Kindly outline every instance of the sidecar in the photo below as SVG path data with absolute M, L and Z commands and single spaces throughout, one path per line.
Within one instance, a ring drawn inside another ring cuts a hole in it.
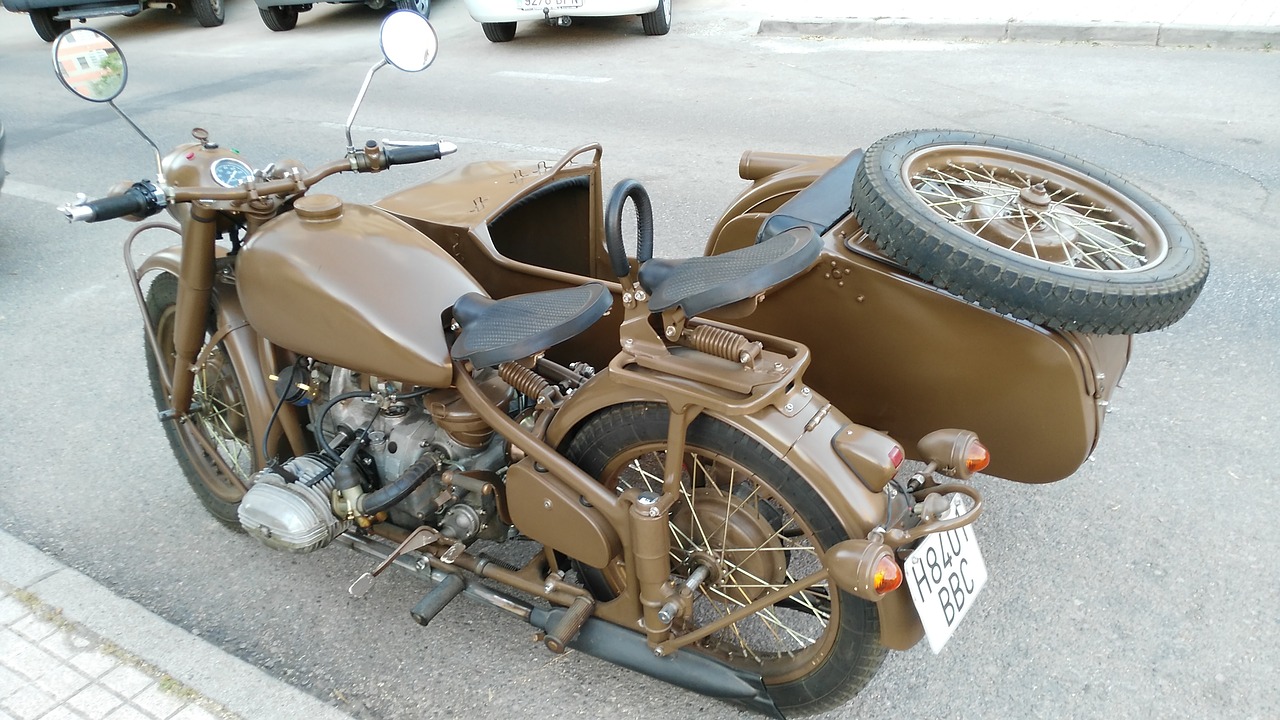
M 1097 447 L 1108 407 L 1132 352 L 1131 334 L 1055 328 L 988 307 L 924 280 L 904 262 L 890 258 L 859 223 L 849 200 L 864 153 L 857 149 L 844 158 L 755 152 L 743 154 L 739 175 L 751 184 L 733 201 L 710 233 L 705 252 L 713 255 L 744 246 L 798 224 L 815 228 L 824 243 L 819 261 L 805 274 L 769 292 L 752 314 L 731 322 L 802 342 L 814 351 L 806 379 L 854 421 L 886 432 L 911 449 L 924 434 L 947 426 L 975 430 L 992 452 L 989 474 L 1025 483 L 1053 482 L 1071 475 Z M 495 297 L 601 280 L 615 289 L 616 311 L 586 334 L 557 349 L 564 360 L 585 359 L 600 368 L 617 352 L 617 324 L 623 314 L 604 245 L 600 145 L 578 147 L 556 162 L 476 162 L 381 200 L 378 205 L 418 228 L 455 257 Z

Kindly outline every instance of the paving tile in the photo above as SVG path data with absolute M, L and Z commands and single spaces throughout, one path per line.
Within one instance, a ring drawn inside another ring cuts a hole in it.
M 60 705 L 51 710 L 46 714 L 40 717 L 40 720 L 85 720 L 84 716 L 64 706 Z
M 168 720 L 220 720 L 217 716 L 201 707 L 197 705 L 188 705 Z
M 30 679 L 34 679 L 62 664 L 58 659 L 19 637 L 20 642 L 7 642 L 8 649 L 0 649 L 0 663 Z
M 126 665 L 120 665 L 99 678 L 98 682 L 113 691 L 126 698 L 132 698 L 155 681 L 150 676 L 133 667 Z
M 32 641 L 38 643 L 59 631 L 57 626 L 35 614 L 30 614 L 10 625 L 10 629 Z
M 128 704 L 125 704 L 110 713 L 104 720 L 155 720 L 140 710 Z
M 187 701 L 163 689 L 161 684 L 157 683 L 144 690 L 133 698 L 131 702 L 157 718 L 167 718 L 184 705 Z
M 122 699 L 105 689 L 95 685 L 90 685 L 67 701 L 67 705 L 85 715 L 90 720 L 101 720 L 123 703 Z
M 57 704 L 57 700 L 52 696 L 33 686 L 27 686 L 20 689 L 3 700 L 0 705 L 7 712 L 18 720 L 34 720 L 47 712 Z
M 70 659 L 69 663 L 74 667 L 92 678 L 96 678 L 118 665 L 118 660 L 100 651 L 95 649 L 80 654 Z
M 77 693 L 90 683 L 89 679 L 71 667 L 65 666 L 60 666 L 49 671 L 34 680 L 35 686 L 55 697 L 59 702 L 63 702 Z
M 8 625 L 30 614 L 30 609 L 27 605 L 11 595 L 6 595 L 0 599 L 0 625 Z
M 78 654 L 92 647 L 94 643 L 90 640 L 74 632 L 64 631 L 53 634 L 38 645 L 45 651 L 65 661 Z
M 0 699 L 2 699 L 28 684 L 28 679 L 17 674 L 8 668 L 0 667 Z

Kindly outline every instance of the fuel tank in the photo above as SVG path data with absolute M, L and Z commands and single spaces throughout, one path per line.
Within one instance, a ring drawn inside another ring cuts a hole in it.
M 342 201 L 332 195 L 313 195 L 297 199 L 293 210 L 269 222 L 248 239 L 237 260 L 236 281 L 246 317 L 255 329 L 272 342 L 291 351 L 360 372 L 429 387 L 448 387 L 453 377 L 441 316 L 461 296 L 469 292 L 485 292 L 466 270 L 429 239 L 405 223 L 376 208 Z

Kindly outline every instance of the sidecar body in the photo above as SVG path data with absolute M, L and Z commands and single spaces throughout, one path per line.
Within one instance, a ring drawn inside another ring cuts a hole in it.
M 805 379 L 857 423 L 884 431 L 911 449 L 924 434 L 947 426 L 975 431 L 992 452 L 989 474 L 1021 482 L 1051 482 L 1070 476 L 1096 448 L 1110 399 L 1130 357 L 1131 337 L 1056 331 L 993 312 L 923 282 L 880 253 L 850 212 L 850 187 L 862 151 L 856 150 L 844 157 L 745 152 L 738 173 L 751 184 L 732 202 L 710 234 L 705 251 L 712 255 L 742 247 L 797 225 L 811 226 L 824 240 L 821 258 L 807 273 L 769 292 L 752 315 L 731 322 L 809 345 L 814 357 Z M 474 163 L 383 199 L 377 205 L 415 226 L 451 254 L 495 297 L 575 284 L 591 279 L 612 283 L 604 239 L 599 145 L 586 145 L 556 161 Z M 600 368 L 616 353 L 620 310 L 557 350 L 563 360 L 584 360 Z

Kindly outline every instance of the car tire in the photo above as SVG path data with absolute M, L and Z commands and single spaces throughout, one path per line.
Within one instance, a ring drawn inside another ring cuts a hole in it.
M 430 14 L 431 4 L 430 0 L 397 0 L 396 5 L 398 10 L 411 10 L 418 13 L 425 18 L 429 18 Z
M 670 30 L 672 18 L 671 0 L 660 0 L 656 10 L 641 15 L 642 24 L 645 34 L 651 36 L 657 36 L 666 35 Z
M 492 42 L 496 43 L 509 42 L 514 38 L 516 30 L 516 22 L 504 22 L 502 23 L 482 23 L 482 28 L 487 39 Z
M 225 19 L 225 9 L 224 0 L 191 0 L 191 8 L 194 15 L 201 26 L 206 28 L 221 26 Z
M 40 38 L 47 42 L 52 42 L 64 31 L 70 28 L 70 20 L 55 20 L 56 8 L 40 8 L 30 10 L 29 13 L 33 27 Z
M 274 32 L 282 32 L 291 30 L 296 27 L 299 13 L 295 7 L 289 6 L 271 6 L 269 7 L 259 7 L 259 13 L 265 26 Z

